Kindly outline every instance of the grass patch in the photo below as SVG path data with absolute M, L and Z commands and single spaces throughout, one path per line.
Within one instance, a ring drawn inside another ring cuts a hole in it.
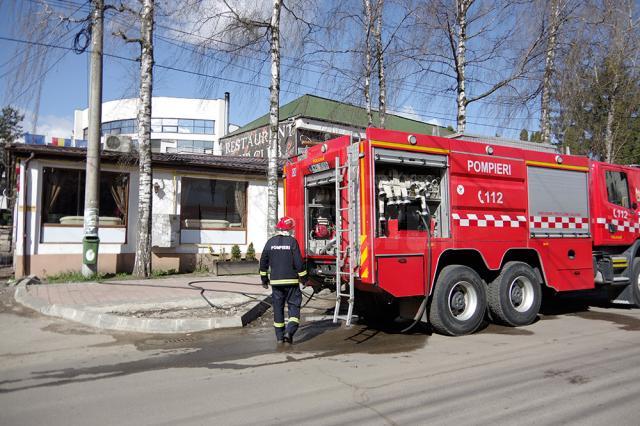
M 89 277 L 84 277 L 80 271 L 68 271 L 53 275 L 46 276 L 43 281 L 50 284 L 100 281 L 119 280 L 130 280 L 137 279 L 139 278 L 129 273 L 99 273 Z M 149 278 L 159 278 L 166 277 L 178 274 L 178 270 L 173 269 L 167 270 L 154 270 L 151 274 Z

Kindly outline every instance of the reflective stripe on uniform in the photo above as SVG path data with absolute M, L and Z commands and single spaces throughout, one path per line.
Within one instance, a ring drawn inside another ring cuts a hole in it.
M 299 272 L 298 275 L 299 276 L 301 277 L 307 275 L 307 271 L 305 270 L 306 271 Z
M 265 271 L 260 271 L 260 275 L 263 276 L 267 276 L 267 272 Z
M 272 280 L 270 281 L 271 285 L 277 285 L 292 284 L 296 284 L 298 283 L 298 279 L 281 279 L 279 280 Z
M 300 322 L 299 318 L 295 317 L 289 317 L 289 322 L 299 323 Z
M 282 328 L 285 327 L 285 323 L 284 322 L 280 323 L 274 322 L 274 327 L 278 328 Z

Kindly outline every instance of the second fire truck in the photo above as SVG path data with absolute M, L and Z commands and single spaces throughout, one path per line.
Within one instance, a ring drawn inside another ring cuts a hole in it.
M 350 324 L 354 303 L 360 315 L 383 315 L 391 305 L 402 315 L 429 321 L 437 332 L 453 336 L 475 332 L 489 311 L 492 319 L 517 327 L 534 322 L 540 307 L 543 287 L 562 292 L 606 287 L 612 301 L 640 305 L 640 209 L 640 169 L 592 161 L 584 157 L 528 150 L 515 147 L 369 128 L 363 140 L 343 137 L 312 147 L 285 167 L 285 213 L 296 220 L 296 234 L 314 284 L 335 287 L 338 294 L 334 319 L 338 319 L 341 302 L 349 302 L 345 320 Z

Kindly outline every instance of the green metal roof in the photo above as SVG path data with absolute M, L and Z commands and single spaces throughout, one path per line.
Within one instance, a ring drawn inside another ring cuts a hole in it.
M 367 125 L 367 114 L 365 108 L 307 94 L 280 107 L 280 121 L 300 117 L 356 127 L 364 129 Z M 453 133 L 446 128 L 392 114 L 386 114 L 385 129 L 402 131 L 414 133 L 431 134 L 434 127 L 440 127 L 440 134 L 444 136 Z M 267 114 L 239 128 L 225 137 L 234 136 L 267 125 L 269 121 L 269 115 Z M 379 126 L 379 118 L 378 113 L 374 111 L 374 126 Z

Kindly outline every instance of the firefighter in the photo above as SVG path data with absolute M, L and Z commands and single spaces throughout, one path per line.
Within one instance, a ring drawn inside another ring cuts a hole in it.
M 304 266 L 297 241 L 292 235 L 295 222 L 291 217 L 283 216 L 276 225 L 276 235 L 268 240 L 262 252 L 259 269 L 263 287 L 267 288 L 271 283 L 272 291 L 272 300 L 274 315 L 274 325 L 277 343 L 293 343 L 293 337 L 299 325 L 302 294 L 299 284 L 300 281 L 305 286 L 308 280 L 307 272 Z M 285 302 L 288 306 L 288 321 L 285 326 L 284 311 Z

